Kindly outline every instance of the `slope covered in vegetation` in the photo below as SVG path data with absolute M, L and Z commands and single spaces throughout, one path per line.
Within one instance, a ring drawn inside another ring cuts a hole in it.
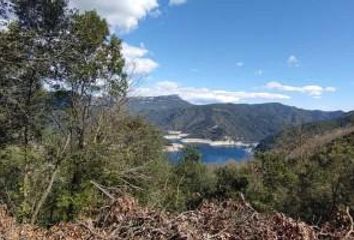
M 291 151 L 302 148 L 312 146 L 312 150 L 316 149 L 315 145 L 323 145 L 330 142 L 335 139 L 345 135 L 349 134 L 354 131 L 354 112 L 350 112 L 345 114 L 341 117 L 335 119 L 323 121 L 319 121 L 300 125 L 296 127 L 286 129 L 272 136 L 267 137 L 261 141 L 258 147 L 258 151 L 265 151 L 270 150 L 274 151 L 278 150 Z
M 297 126 L 306 123 L 324 120 L 330 120 L 340 117 L 345 113 L 338 111 L 334 112 L 314 111 L 309 111 L 276 103 L 250 105 L 246 104 L 222 104 L 200 105 L 186 105 L 183 100 L 174 96 L 163 96 L 154 98 L 135 98 L 131 99 L 130 107 L 132 111 L 144 117 L 156 126 L 164 130 L 177 130 L 190 133 L 192 137 L 207 138 L 214 140 L 220 140 L 226 136 L 230 136 L 238 140 L 249 141 L 259 141 L 290 127 Z

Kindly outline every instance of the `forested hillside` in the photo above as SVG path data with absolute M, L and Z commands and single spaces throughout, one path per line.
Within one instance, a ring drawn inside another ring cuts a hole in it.
M 291 216 L 300 215 L 302 219 L 317 219 L 320 221 L 333 218 L 337 210 L 346 206 L 353 206 L 353 195 L 354 191 L 353 187 L 354 155 L 354 124 L 353 111 L 342 117 L 335 120 L 317 122 L 303 125 L 285 130 L 280 133 L 261 142 L 258 148 L 257 158 L 261 161 L 261 164 L 263 173 L 271 174 L 266 178 L 273 179 L 279 177 L 283 180 L 278 179 L 276 185 L 271 185 L 274 189 L 273 194 L 278 191 L 284 198 L 276 208 L 282 211 L 287 211 Z
M 186 104 L 186 102 L 175 96 L 163 96 L 152 98 L 132 98 L 129 106 L 133 112 L 144 117 L 158 127 L 164 130 L 177 130 L 190 133 L 192 137 L 207 138 L 214 140 L 219 140 L 228 135 L 236 140 L 251 141 L 257 142 L 278 132 L 293 126 L 297 126 L 306 123 L 338 118 L 345 113 L 338 111 L 334 112 L 314 111 L 310 111 L 287 106 L 276 103 L 251 105 L 245 104 L 222 104 L 198 105 Z
M 323 145 L 337 138 L 347 135 L 354 131 L 354 112 L 349 112 L 340 117 L 336 119 L 331 120 L 314 122 L 300 125 L 296 127 L 286 129 L 272 136 L 270 136 L 261 141 L 257 149 L 261 151 L 271 150 L 275 151 L 277 150 L 281 151 L 282 150 L 290 151 L 305 147 L 309 148 L 312 146 L 310 153 L 316 149 L 315 143 L 321 144 Z

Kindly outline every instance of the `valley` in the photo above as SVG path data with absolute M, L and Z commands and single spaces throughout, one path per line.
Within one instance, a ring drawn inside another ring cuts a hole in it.
M 294 154 L 300 150 L 294 150 L 301 144 L 296 141 L 300 136 L 296 136 L 300 128 L 303 140 L 302 146 L 313 149 L 350 132 L 353 114 L 340 111 L 327 112 L 301 109 L 276 103 L 256 104 L 222 104 L 194 105 L 182 99 L 177 95 L 153 97 L 141 97 L 128 99 L 128 109 L 133 115 L 142 117 L 157 127 L 163 132 L 165 143 L 164 152 L 174 160 L 181 155 L 186 147 L 193 146 L 201 152 L 203 162 L 223 164 L 229 160 L 238 161 L 251 158 L 254 152 L 271 150 L 288 148 L 293 144 Z

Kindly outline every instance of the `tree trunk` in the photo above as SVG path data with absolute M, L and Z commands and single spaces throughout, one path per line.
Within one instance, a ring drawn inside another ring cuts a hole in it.
M 50 181 L 47 187 L 40 200 L 36 206 L 36 207 L 32 215 L 31 220 L 31 224 L 35 224 L 37 220 L 38 215 L 43 205 L 47 199 L 49 194 L 50 193 L 53 186 L 54 182 L 56 178 L 56 176 L 59 171 L 58 167 L 57 169 L 55 169 L 51 176 Z

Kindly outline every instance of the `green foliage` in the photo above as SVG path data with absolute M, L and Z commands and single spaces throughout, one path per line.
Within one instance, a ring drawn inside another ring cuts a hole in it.
M 93 214 L 108 198 L 94 183 L 109 189 L 114 194 L 132 194 L 146 204 L 162 205 L 165 200 L 163 190 L 171 168 L 162 153 L 161 133 L 140 119 L 128 117 L 122 109 L 122 103 L 126 95 L 128 86 L 127 76 L 124 70 L 124 61 L 121 51 L 121 40 L 114 35 L 110 35 L 106 21 L 93 11 L 80 14 L 68 9 L 64 0 L 49 1 L 45 0 L 26 1 L 16 0 L 14 3 L 18 21 L 10 26 L 8 30 L 0 33 L 0 50 L 2 54 L 0 61 L 0 100 L 1 104 L 0 113 L 1 144 L 3 147 L 0 152 L 0 187 L 5 190 L 0 192 L 0 201 L 7 204 L 19 221 L 35 223 L 51 224 L 61 220 L 72 220 L 81 216 Z
M 67 11 L 67 0 L 54 0 L 50 1 L 46 0 L 10 0 L 14 5 L 15 12 L 19 20 L 19 24 L 25 29 L 39 31 L 49 32 L 58 31 L 58 29 L 62 28 L 63 23 L 65 23 L 65 11 Z
M 324 148 L 317 154 L 311 157 L 300 174 L 301 174 L 301 183 L 299 184 L 298 193 L 301 204 L 298 204 L 298 208 L 294 208 L 293 212 L 300 212 L 303 218 L 307 219 L 324 220 L 333 218 L 337 211 L 345 209 L 345 207 L 352 207 L 354 203 L 353 201 L 354 197 L 353 179 L 354 167 L 354 159 L 353 134 L 349 135 L 349 136 L 336 140 Z
M 173 175 L 171 184 L 175 187 L 169 191 L 171 191 L 170 204 L 169 208 L 178 210 L 179 211 L 192 208 L 197 206 L 202 200 L 206 198 L 214 191 L 215 183 L 214 175 L 212 173 L 201 161 L 201 157 L 200 153 L 196 150 L 189 147 L 184 149 L 183 156 L 174 168 Z
M 50 172 L 50 166 L 46 166 L 44 156 L 40 149 L 25 149 L 13 146 L 9 146 L 0 151 L 0 187 L 5 190 L 0 195 L 1 199 L 6 202 L 14 213 L 21 219 L 29 218 L 33 207 L 31 203 L 35 201 L 41 193 L 45 187 L 45 182 L 42 180 L 47 178 Z M 27 190 L 25 189 L 31 190 L 26 195 L 22 194 Z M 33 191 L 32 186 L 36 186 L 36 191 Z M 27 175 L 27 179 L 25 182 L 24 180 Z M 30 162 L 30 168 L 28 162 Z
M 279 155 L 265 154 L 259 157 L 260 165 L 260 169 L 262 173 L 262 183 L 264 186 L 267 194 L 263 197 L 267 204 L 271 206 L 276 209 L 282 209 L 284 204 L 287 200 L 288 193 L 296 186 L 298 179 L 296 174 L 292 168 L 289 162 L 285 161 L 283 157 Z
M 44 112 L 43 111 L 43 99 L 44 95 L 41 85 L 41 79 L 45 73 L 46 64 L 41 64 L 35 61 L 29 59 L 38 57 L 42 54 L 40 48 L 36 42 L 37 35 L 32 32 L 23 31 L 18 25 L 14 24 L 8 31 L 0 32 L 0 50 L 2 53 L 0 60 L 0 101 L 1 105 L 0 114 L 1 131 L 0 144 L 5 145 L 8 143 L 20 142 L 25 145 L 39 137 L 44 124 L 43 119 Z M 28 52 L 32 52 L 32 56 L 28 56 Z
M 321 147 L 313 156 L 292 159 L 282 155 L 269 153 L 258 155 L 257 162 L 260 168 L 262 185 L 266 191 L 258 197 L 252 199 L 266 207 L 289 214 L 294 217 L 299 217 L 309 222 L 313 223 L 324 222 L 335 218 L 335 214 L 339 211 L 353 206 L 354 192 L 353 184 L 354 162 L 354 134 L 350 134 Z
M 245 192 L 249 184 L 249 180 L 247 174 L 242 171 L 244 166 L 236 165 L 229 165 L 219 168 L 215 170 L 216 180 L 217 178 L 216 184 L 216 188 L 215 197 L 223 199 L 233 198 L 237 198 L 240 192 Z

